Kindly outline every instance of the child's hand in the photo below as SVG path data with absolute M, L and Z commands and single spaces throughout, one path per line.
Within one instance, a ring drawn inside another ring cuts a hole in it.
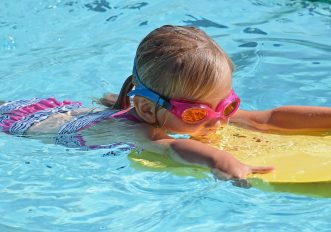
M 232 161 L 228 163 L 231 164 L 224 170 L 218 169 L 216 168 L 212 169 L 213 173 L 219 178 L 224 180 L 233 179 L 233 178 L 238 179 L 246 179 L 248 175 L 253 174 L 265 174 L 271 172 L 275 168 L 268 166 L 251 166 L 243 164 L 236 160 L 230 160 Z
M 259 166 L 253 166 L 247 165 L 242 163 L 232 155 L 229 153 L 225 151 L 219 151 L 217 155 L 215 156 L 214 157 L 214 164 L 215 166 L 213 168 L 216 175 L 222 179 L 233 179 L 231 178 L 239 179 L 243 179 L 247 178 L 248 175 L 252 174 L 256 174 L 258 173 L 263 174 L 271 172 L 273 169 L 273 167 Z
M 272 171 L 274 167 L 257 167 L 246 165 L 242 163 L 228 152 L 215 148 L 207 144 L 202 143 L 198 141 L 187 139 L 180 139 L 176 140 L 170 139 L 172 140 L 163 140 L 163 144 L 167 143 L 170 144 L 169 154 L 177 161 L 187 164 L 197 164 L 201 166 L 206 166 L 212 169 L 217 176 L 221 179 L 245 179 L 249 174 L 260 173 L 267 173 Z

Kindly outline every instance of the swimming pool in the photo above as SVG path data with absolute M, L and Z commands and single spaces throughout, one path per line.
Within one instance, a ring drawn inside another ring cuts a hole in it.
M 279 0 L 265 1 L 219 1 L 118 1 L 96 0 L 76 1 L 72 0 L 18 1 L 3 0 L 0 4 L 0 99 L 6 100 L 23 98 L 56 96 L 62 99 L 82 100 L 86 105 L 91 105 L 91 97 L 97 97 L 106 92 L 118 92 L 122 83 L 132 70 L 132 61 L 137 44 L 149 31 L 163 24 L 174 24 L 199 26 L 214 38 L 232 57 L 237 67 L 234 79 L 234 87 L 242 99 L 244 109 L 263 109 L 288 104 L 331 106 L 331 77 L 330 73 L 331 55 L 331 5 L 326 1 L 283 1 Z M 233 186 L 228 182 L 216 181 L 212 178 L 205 179 L 177 176 L 167 172 L 140 171 L 132 168 L 126 154 L 114 154 L 107 150 L 79 151 L 23 138 L 16 138 L 0 133 L 0 231 L 7 231 L 305 231 L 330 231 L 331 199 L 315 198 L 285 193 L 267 193 L 254 188 L 246 189 Z

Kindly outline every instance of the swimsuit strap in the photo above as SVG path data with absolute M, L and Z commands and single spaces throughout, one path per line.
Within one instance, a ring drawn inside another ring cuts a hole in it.
M 82 130 L 90 127 L 101 121 L 106 120 L 113 117 L 116 113 L 117 114 L 123 111 L 118 112 L 111 110 L 106 110 L 94 113 L 90 113 L 83 115 L 81 115 L 75 118 L 61 127 L 55 139 L 55 144 L 58 144 L 73 148 L 79 148 L 82 150 L 100 149 L 103 148 L 112 149 L 116 149 L 120 151 L 127 151 L 136 148 L 136 145 L 132 143 L 119 142 L 105 145 L 101 145 L 87 146 L 81 134 L 77 133 Z
M 141 120 L 135 116 L 131 114 L 128 114 L 128 112 L 132 109 L 130 108 L 125 110 L 123 110 L 115 113 L 110 117 L 115 118 L 125 119 L 127 120 L 139 123 L 141 122 Z
M 104 111 L 102 111 L 94 113 L 90 113 L 78 116 L 69 122 L 63 125 L 58 132 L 58 134 L 55 139 L 55 144 L 60 144 L 69 147 L 74 147 L 85 146 L 85 142 L 82 137 L 77 134 L 77 132 L 92 126 L 101 121 L 110 118 L 113 113 L 114 115 L 114 111 L 108 110 Z

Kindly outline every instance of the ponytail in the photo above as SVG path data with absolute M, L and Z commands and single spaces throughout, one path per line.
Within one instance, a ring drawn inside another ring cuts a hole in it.
M 113 107 L 113 109 L 117 109 L 121 110 L 129 108 L 131 104 L 130 105 L 130 100 L 128 96 L 127 95 L 129 91 L 131 91 L 134 86 L 132 81 L 133 79 L 132 75 L 130 75 L 126 80 L 122 86 L 120 93 Z
M 124 83 L 120 91 L 119 95 L 115 94 L 109 94 L 104 96 L 96 102 L 105 106 L 109 107 L 113 109 L 122 110 L 129 108 L 131 104 L 130 105 L 130 100 L 128 96 L 127 95 L 129 91 L 131 91 L 134 86 L 132 80 L 132 75 L 128 77 Z

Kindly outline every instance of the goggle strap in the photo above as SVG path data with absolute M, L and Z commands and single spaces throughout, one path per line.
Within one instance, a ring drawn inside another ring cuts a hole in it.
M 171 109 L 171 104 L 166 100 L 162 98 L 157 94 L 148 89 L 144 89 L 138 88 L 131 91 L 126 95 L 130 97 L 134 95 L 135 95 L 144 97 L 153 102 L 168 110 Z
M 137 70 L 136 65 L 136 61 L 134 62 L 133 71 L 134 75 L 136 82 L 137 80 L 137 85 L 134 90 L 131 91 L 127 94 L 129 97 L 135 95 L 141 96 L 146 98 L 155 103 L 168 110 L 169 110 L 172 108 L 170 103 L 166 100 L 161 97 L 160 96 L 160 95 L 154 92 L 145 86 L 140 79 Z
M 156 103 L 162 107 L 168 110 L 170 110 L 172 107 L 170 103 L 166 100 L 160 97 L 159 97 L 158 101 Z

